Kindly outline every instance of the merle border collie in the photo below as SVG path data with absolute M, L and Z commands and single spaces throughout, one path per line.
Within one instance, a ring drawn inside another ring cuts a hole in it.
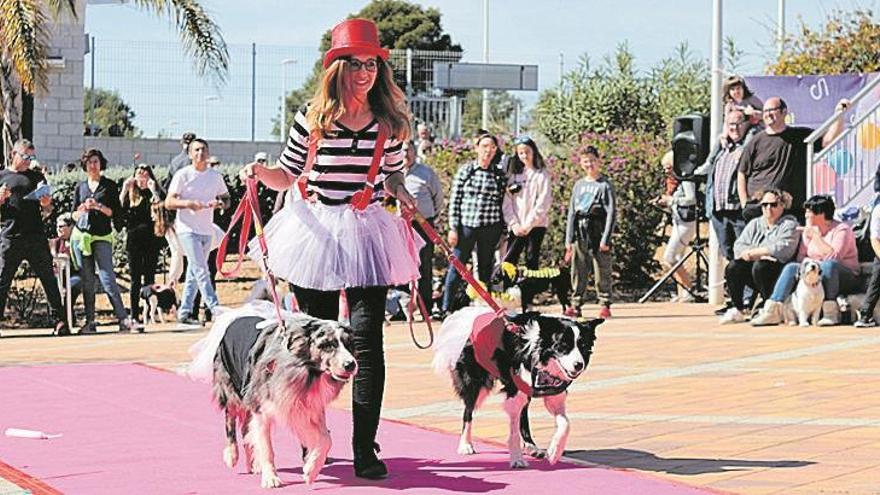
M 283 485 L 277 474 L 271 440 L 271 430 L 274 422 L 285 423 L 299 440 L 303 448 L 303 481 L 308 484 L 313 483 L 326 461 L 331 444 L 325 413 L 326 406 L 338 396 L 343 387 L 357 372 L 356 360 L 351 351 L 352 328 L 339 322 L 317 319 L 301 313 L 284 313 L 285 327 L 279 326 L 276 320 L 257 315 L 246 306 L 221 315 L 207 339 L 216 350 L 213 363 L 213 397 L 225 414 L 227 444 L 223 452 L 224 462 L 232 469 L 238 461 L 236 426 L 240 423 L 247 472 L 261 473 L 261 487 L 275 488 Z
M 450 373 L 455 391 L 464 403 L 463 423 L 458 452 L 466 455 L 475 453 L 472 438 L 473 414 L 499 380 L 505 397 L 503 407 L 509 418 L 508 446 L 511 468 L 522 468 L 528 465 L 523 456 L 523 442 L 528 452 L 538 457 L 546 456 L 551 464 L 555 464 L 563 454 L 569 433 L 569 421 L 565 413 L 566 387 L 579 377 L 588 366 L 596 336 L 596 328 L 604 320 L 575 321 L 566 317 L 548 316 L 533 312 L 513 316 L 511 321 L 522 329 L 520 333 L 504 332 L 499 348 L 495 351 L 494 358 L 501 376 L 496 379 L 476 361 L 474 350 L 469 338 L 475 319 L 492 311 L 476 307 L 456 312 L 444 321 L 437 341 L 433 367 L 439 373 Z M 545 407 L 555 420 L 556 429 L 546 452 L 538 449 L 532 440 L 528 425 L 527 406 L 531 398 L 518 389 L 513 378 L 514 373 L 532 383 L 534 396 L 542 396 Z

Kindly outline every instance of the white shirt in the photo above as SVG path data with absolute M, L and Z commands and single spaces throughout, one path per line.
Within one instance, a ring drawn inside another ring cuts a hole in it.
M 205 203 L 216 200 L 219 196 L 229 194 L 221 173 L 211 168 L 199 172 L 192 165 L 188 165 L 177 172 L 173 177 L 168 191 L 169 195 L 176 194 L 180 200 L 195 200 Z M 197 211 L 186 209 L 178 209 L 175 223 L 176 233 L 190 232 L 202 235 L 213 236 L 216 230 L 213 223 L 214 210 L 210 208 L 205 208 Z

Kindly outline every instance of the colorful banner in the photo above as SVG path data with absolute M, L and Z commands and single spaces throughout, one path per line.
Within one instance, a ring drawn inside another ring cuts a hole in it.
M 851 98 L 863 88 L 871 78 L 875 77 L 879 73 L 861 74 L 798 76 L 750 76 L 745 79 L 750 90 L 763 101 L 775 96 L 782 97 L 789 107 L 788 121 L 789 125 L 813 128 L 819 127 L 823 123 L 833 114 L 837 103 L 842 98 Z M 864 107 L 874 102 L 863 101 L 860 107 Z

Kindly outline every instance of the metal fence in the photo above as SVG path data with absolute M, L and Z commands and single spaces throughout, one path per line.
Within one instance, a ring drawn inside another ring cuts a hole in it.
M 92 39 L 84 73 L 84 86 L 116 91 L 135 114 L 133 122 L 144 137 L 175 137 L 189 129 L 210 139 L 239 140 L 278 140 L 277 130 L 282 119 L 281 104 L 283 96 L 303 86 L 321 55 L 318 48 L 248 44 L 228 45 L 230 65 L 226 84 L 214 85 L 208 79 L 199 77 L 177 43 L 147 42 Z M 394 69 L 396 82 L 406 90 L 416 120 L 428 122 L 440 136 L 455 134 L 461 113 L 461 99 L 451 100 L 437 94 L 433 87 L 433 62 L 438 61 L 453 62 L 462 59 L 462 53 L 407 50 L 392 50 L 390 60 Z M 86 109 L 85 115 L 86 125 L 92 126 L 92 114 Z

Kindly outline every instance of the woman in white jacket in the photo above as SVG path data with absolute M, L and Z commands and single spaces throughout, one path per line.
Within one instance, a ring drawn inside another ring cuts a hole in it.
M 549 222 L 548 216 L 552 198 L 550 179 L 542 156 L 533 140 L 528 137 L 520 137 L 515 140 L 515 154 L 510 159 L 508 167 L 509 178 L 507 190 L 503 199 L 502 211 L 508 231 L 507 244 L 507 253 L 502 261 L 517 264 L 524 249 L 526 254 L 525 266 L 530 269 L 539 269 L 540 250 Z

